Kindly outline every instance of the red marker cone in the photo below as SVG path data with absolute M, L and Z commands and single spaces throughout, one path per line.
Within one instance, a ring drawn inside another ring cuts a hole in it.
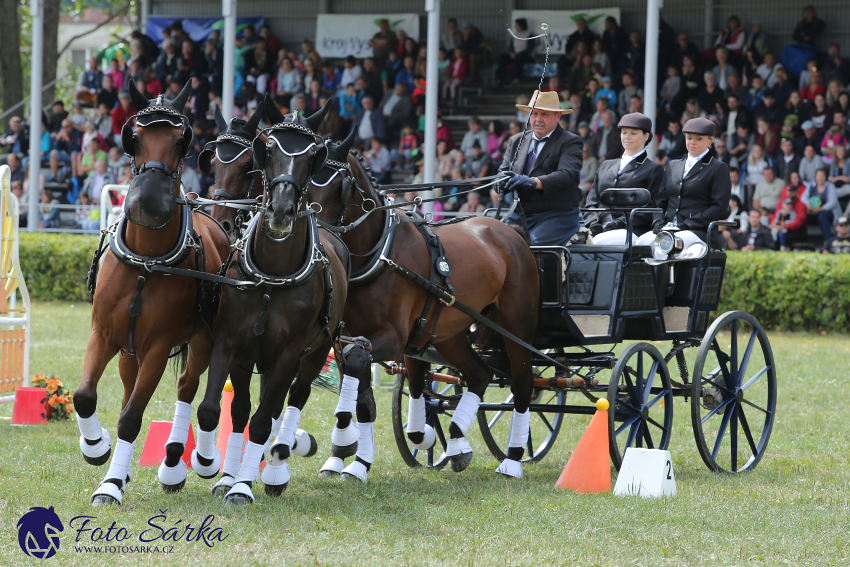
M 172 426 L 172 422 L 162 421 L 152 421 L 150 428 L 147 434 L 142 452 L 139 461 L 139 466 L 159 466 L 166 456 L 165 445 L 171 431 Z M 195 447 L 195 441 L 192 427 L 190 425 L 188 439 L 181 459 L 191 468 L 191 454 Z
M 16 425 L 25 425 L 47 423 L 47 408 L 45 401 L 47 395 L 45 387 L 18 387 L 15 392 L 15 398 L 12 417 L 11 424 Z
M 233 430 L 231 415 L 231 408 L 234 395 L 233 388 L 231 381 L 227 380 L 225 384 L 223 392 L 220 419 L 218 429 L 216 446 L 223 458 L 226 453 L 228 439 Z M 243 438 L 246 442 L 249 441 L 249 427 L 246 426 L 243 433 Z M 263 460 L 260 465 L 260 471 L 264 468 L 266 463 Z M 222 457 L 222 464 L 220 470 L 223 470 L 224 460 Z
M 596 403 L 597 411 L 594 415 L 588 427 L 571 456 L 556 483 L 555 488 L 574 491 L 578 493 L 592 493 L 611 492 L 611 479 L 609 455 L 608 422 L 607 410 L 609 406 L 608 400 L 600 399 Z

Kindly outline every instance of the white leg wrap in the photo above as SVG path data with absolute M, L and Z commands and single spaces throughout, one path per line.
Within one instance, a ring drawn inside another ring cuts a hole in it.
M 217 428 L 209 432 L 202 431 L 199 426 L 197 429 L 197 444 L 191 455 L 191 462 L 192 468 L 197 474 L 203 478 L 210 478 L 217 475 L 221 467 L 222 457 L 215 444 Z M 213 461 L 208 465 L 202 465 L 198 458 L 200 456 Z
M 287 461 L 286 460 L 276 466 L 268 462 L 262 472 L 262 482 L 267 485 L 276 486 L 285 485 L 290 481 L 291 475 L 290 469 Z
M 226 498 L 232 495 L 237 494 L 241 494 L 248 497 L 253 503 L 255 499 L 252 492 L 250 487 L 242 482 L 238 482 L 232 486 L 225 497 Z M 256 445 L 261 448 L 263 446 Z
M 409 403 L 408 420 L 406 430 L 407 433 L 423 432 L 426 424 L 426 411 L 424 398 L 421 394 L 419 398 L 409 397 Z
M 476 417 L 479 406 L 481 402 L 481 398 L 475 393 L 467 391 L 462 396 L 459 402 L 452 419 L 452 423 L 456 424 L 460 429 L 464 437 L 465 437 L 473 421 Z
M 373 423 L 366 422 L 368 423 L 358 423 L 359 436 L 356 456 L 368 463 L 374 463 L 375 442 L 374 441 Z
M 368 471 L 366 467 L 360 462 L 355 460 L 343 470 L 342 475 L 349 475 L 355 477 L 361 481 L 361 482 L 366 483 L 368 479 Z
M 135 442 L 131 443 L 118 439 L 109 468 L 103 480 L 110 479 L 115 479 L 119 480 L 126 486 L 127 479 L 131 477 L 131 468 L 133 457 Z
M 296 444 L 292 450 L 292 454 L 302 457 L 306 457 L 311 452 L 313 440 L 307 432 L 301 429 L 297 429 L 295 436 Z
M 279 415 L 276 419 L 273 419 L 269 437 L 264 446 L 264 453 L 268 452 L 268 451 L 272 445 L 272 442 L 277 436 L 283 420 L 283 415 Z
M 453 456 L 465 453 L 471 453 L 472 449 L 466 438 L 453 439 L 449 440 L 446 447 L 445 455 L 449 456 Z
M 185 446 L 187 442 L 190 426 L 190 420 L 192 413 L 192 406 L 188 403 L 177 401 L 175 411 L 174 417 L 170 434 L 166 442 L 166 446 L 172 443 L 178 443 Z
M 341 386 L 339 400 L 334 414 L 345 413 L 355 414 L 359 382 L 358 379 L 344 374 Z
M 426 450 L 430 449 L 435 445 L 436 441 L 436 435 L 435 430 L 431 426 L 426 424 L 424 427 L 424 435 L 423 439 L 421 443 L 413 443 L 411 440 L 411 443 L 416 449 L 421 450 Z
M 525 449 L 528 439 L 530 424 L 530 409 L 523 413 L 519 413 L 513 409 L 508 448 L 515 447 Z
M 92 494 L 92 501 L 96 496 L 105 494 L 112 497 L 121 505 L 123 498 L 123 492 L 114 484 L 110 482 L 102 482 Z
M 339 429 L 335 426 L 332 432 L 331 437 L 332 444 L 333 444 L 339 447 L 347 447 L 358 441 L 359 436 L 358 423 L 352 420 L 349 425 L 349 426 L 344 429 Z
M 301 411 L 294 407 L 288 406 L 283 414 L 282 425 L 280 432 L 274 444 L 285 444 L 291 448 L 295 445 L 296 435 L 301 416 Z
M 331 457 L 328 458 L 328 459 L 321 468 L 319 472 L 327 471 L 339 474 L 342 472 L 345 466 L 343 460 L 337 457 Z
M 502 474 L 502 475 L 522 479 L 522 466 L 520 462 L 509 459 L 505 459 L 496 470 L 496 472 Z
M 87 418 L 83 418 L 78 415 L 77 418 L 78 427 L 81 433 L 79 441 L 79 446 L 82 453 L 87 457 L 92 458 L 96 458 L 104 456 L 111 448 L 111 437 L 107 430 L 100 425 L 97 413 Z M 86 442 L 87 439 L 93 441 L 98 440 L 98 444 L 90 445 Z
M 229 435 L 224 461 L 224 467 L 222 473 L 229 476 L 234 477 L 238 474 L 242 459 L 244 444 L 243 433 L 234 433 Z
M 236 478 L 236 482 L 253 482 L 258 478 L 259 470 L 259 466 L 264 453 L 263 446 L 252 442 L 248 441 L 245 446 L 244 454 L 239 472 Z
M 167 467 L 164 460 L 158 470 L 158 479 L 163 485 L 170 486 L 175 486 L 185 482 L 187 475 L 187 464 L 180 458 L 174 467 Z

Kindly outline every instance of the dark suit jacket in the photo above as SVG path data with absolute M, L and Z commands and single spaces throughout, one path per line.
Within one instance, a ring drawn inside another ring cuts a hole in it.
M 620 140 L 620 132 L 618 127 L 614 126 L 609 133 L 608 137 L 606 154 L 603 156 L 598 154 L 602 142 L 602 138 L 604 131 L 601 126 L 593 135 L 592 138 L 591 147 L 593 155 L 597 157 L 606 160 L 617 158 L 623 154 L 624 149 Z
M 651 202 L 644 207 L 657 207 L 659 202 L 664 201 L 666 190 L 666 180 L 664 168 L 649 158 L 645 150 L 633 160 L 619 173 L 620 158 L 606 160 L 600 165 L 588 194 L 586 205 L 589 208 L 600 207 L 599 197 L 603 191 L 612 188 L 641 188 L 648 189 L 652 196 Z M 587 212 L 585 216 L 585 224 L 594 233 L 601 232 L 603 226 L 617 219 L 616 226 L 608 226 L 607 230 L 626 228 L 626 219 L 621 213 L 601 213 Z M 635 214 L 633 231 L 638 235 L 649 231 L 654 221 L 663 219 L 663 212 L 653 214 Z
M 800 157 L 795 154 L 792 160 L 786 163 L 784 158 L 781 154 L 778 159 L 774 160 L 776 177 L 783 180 L 786 180 L 789 173 L 793 171 L 799 171 L 800 163 Z
M 666 211 L 664 219 L 668 222 L 675 222 L 680 228 L 705 233 L 710 222 L 723 220 L 728 217 L 727 211 L 731 194 L 731 184 L 728 166 L 716 158 L 713 149 L 709 149 L 708 153 L 692 167 L 687 176 L 683 176 L 687 157 L 683 159 L 669 162 L 666 173 L 666 201 L 658 204 Z
M 582 164 L 582 153 L 583 143 L 577 135 L 556 126 L 534 163 L 529 175 L 538 178 L 542 185 L 542 191 L 534 189 L 521 196 L 523 209 L 529 214 L 553 211 L 564 211 L 576 208 L 581 198 L 581 191 L 579 187 L 579 175 Z M 513 171 L 521 174 L 524 168 L 533 133 L 527 130 L 510 138 L 501 166 L 499 171 Z M 520 142 L 519 155 L 511 168 L 511 161 Z

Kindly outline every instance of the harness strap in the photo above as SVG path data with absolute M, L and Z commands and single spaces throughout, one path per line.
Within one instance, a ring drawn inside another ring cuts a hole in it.
M 108 245 L 103 245 L 107 235 L 107 231 L 102 231 L 99 245 L 96 247 L 89 270 L 86 276 L 87 287 L 93 300 L 96 288 L 97 278 L 99 270 L 99 262 L 104 252 L 108 247 Z
M 138 278 L 136 290 L 132 299 L 128 310 L 130 317 L 128 336 L 129 347 L 128 351 L 131 356 L 136 356 L 134 340 L 134 334 L 136 319 L 140 313 L 142 300 L 142 293 L 145 281 L 145 277 L 140 274 L 145 273 L 141 270 Z
M 265 326 L 267 318 L 267 311 L 270 300 L 268 293 L 263 294 L 263 303 L 253 328 L 253 332 L 256 338 L 255 341 L 255 364 L 260 375 L 264 375 L 264 371 L 261 359 L 261 337 L 265 331 Z

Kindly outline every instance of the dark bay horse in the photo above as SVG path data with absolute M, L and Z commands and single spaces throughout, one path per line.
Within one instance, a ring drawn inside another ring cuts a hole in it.
M 252 220 L 235 261 L 231 263 L 227 277 L 252 284 L 223 288 L 214 333 L 214 347 L 205 397 L 197 412 L 201 434 L 213 434 L 219 422 L 223 384 L 230 373 L 235 391 L 247 392 L 250 373 L 233 371 L 256 364 L 262 376 L 260 402 L 249 424 L 249 440 L 242 455 L 242 433 L 236 433 L 229 439 L 224 475 L 218 486 L 230 486 L 224 501 L 242 504 L 254 502 L 253 483 L 257 480 L 266 442 L 280 428 L 262 477 L 267 494 L 280 495 L 290 480 L 289 454 L 307 454 L 313 447 L 307 434 L 298 428 L 301 412 L 310 394 L 311 382 L 318 376 L 340 327 L 348 280 L 348 251 L 339 239 L 319 229 L 304 197 L 311 174 L 322 167 L 327 151 L 322 140 L 313 135 L 302 119 L 292 117 L 288 124 L 276 115 L 271 126 L 253 140 L 254 157 L 263 173 L 263 202 L 266 206 Z M 288 391 L 288 405 L 281 418 L 272 420 L 280 411 Z M 241 461 L 234 456 L 231 469 L 227 468 L 231 448 Z
M 374 360 L 392 361 L 430 342 L 441 356 L 461 372 L 469 387 L 459 402 L 452 420 L 446 454 L 455 472 L 463 471 L 471 461 L 473 451 L 465 437 L 493 373 L 471 346 L 466 334 L 473 319 L 458 310 L 432 301 L 424 314 L 428 294 L 419 286 L 401 275 L 395 265 L 401 265 L 428 280 L 432 267 L 432 256 L 420 230 L 402 212 L 378 211 L 362 218 L 370 208 L 386 203 L 360 159 L 349 152 L 353 134 L 341 144 L 329 147 L 331 162 L 340 164 L 339 173 L 322 186 L 313 186 L 309 195 L 323 206 L 320 220 L 337 225 L 360 225 L 340 235 L 352 253 L 352 271 L 345 317 L 348 332 L 370 339 Z M 532 341 L 537 322 L 539 285 L 536 261 L 524 239 L 510 227 L 492 218 L 477 217 L 461 222 L 431 227 L 439 238 L 451 267 L 450 281 L 455 299 L 490 317 L 525 342 Z M 508 476 L 521 477 L 521 459 L 528 434 L 532 380 L 530 352 L 506 338 L 505 343 L 510 365 L 515 405 L 508 456 L 497 471 Z M 422 450 L 433 447 L 436 432 L 425 423 L 424 380 L 429 363 L 405 356 L 411 395 L 407 433 L 414 446 Z M 322 469 L 326 473 L 350 472 L 351 465 L 343 471 L 342 452 L 336 451 Z M 357 404 L 358 421 L 369 417 L 368 400 Z M 369 374 L 358 375 L 361 397 L 369 391 Z
M 210 357 L 212 342 L 208 326 L 208 287 L 195 278 L 167 275 L 157 269 L 180 268 L 215 273 L 228 255 L 228 237 L 214 220 L 176 201 L 181 198 L 180 174 L 183 158 L 191 147 L 192 133 L 182 112 L 190 92 L 188 83 L 174 101 L 160 97 L 150 101 L 129 82 L 130 97 L 137 111 L 135 130 L 127 123 L 122 134 L 123 147 L 133 160 L 134 177 L 124 204 L 124 214 L 110 236 L 110 248 L 103 262 L 93 299 L 92 331 L 87 345 L 82 380 L 75 394 L 81 449 L 87 462 L 100 466 L 110 458 L 111 438 L 99 422 L 96 412 L 97 385 L 108 362 L 120 351 L 119 371 L 125 390 L 117 430 L 118 439 L 109 469 L 91 499 L 95 506 L 121 502 L 130 474 L 135 442 L 140 430 L 144 411 L 164 372 L 170 351 L 188 342 L 188 364 L 178 380 L 178 400 L 172 429 L 166 445 L 166 457 L 157 476 L 167 491 L 181 488 L 186 479 L 186 466 L 181 459 L 188 435 L 192 401 Z

